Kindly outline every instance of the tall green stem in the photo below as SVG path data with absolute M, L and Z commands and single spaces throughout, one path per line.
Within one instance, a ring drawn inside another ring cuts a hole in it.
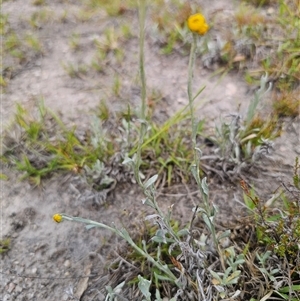
M 192 169 L 193 175 L 197 183 L 203 199 L 206 212 L 210 216 L 211 211 L 209 202 L 208 197 L 208 192 L 203 187 L 203 182 L 200 178 L 200 165 L 199 150 L 196 143 L 197 131 L 197 126 L 198 124 L 195 118 L 195 115 L 193 102 L 195 98 L 193 96 L 193 89 L 192 85 L 193 81 L 194 68 L 196 55 L 197 39 L 197 35 L 193 32 L 193 38 L 191 46 L 189 61 L 188 72 L 188 86 L 187 88 L 189 103 L 191 119 L 192 133 L 191 137 L 194 154 L 194 161 L 192 165 Z
M 197 41 L 197 37 L 196 34 L 193 34 L 193 39 L 191 47 L 190 54 L 188 70 L 188 95 L 190 111 L 191 118 L 192 132 L 192 142 L 194 153 L 194 161 L 192 165 L 192 172 L 201 193 L 204 203 L 204 211 L 202 211 L 202 216 L 212 235 L 215 246 L 220 255 L 220 259 L 223 256 L 217 239 L 215 226 L 211 219 L 214 217 L 214 213 L 209 202 L 208 191 L 206 185 L 205 179 L 201 180 L 200 175 L 200 160 L 196 143 L 197 131 L 197 122 L 195 119 L 194 109 L 193 102 L 194 101 L 192 85 L 193 81 L 193 74 L 195 62 Z M 225 272 L 225 266 L 223 260 L 220 261 Z
M 141 88 L 141 113 L 140 111 L 141 126 L 138 145 L 136 156 L 136 162 L 134 170 L 136 180 L 141 187 L 142 184 L 139 172 L 140 167 L 141 163 L 141 155 L 142 147 L 145 135 L 147 130 L 146 115 L 146 79 L 144 65 L 144 52 L 145 30 L 146 4 L 146 0 L 139 0 L 139 25 L 140 29 L 139 46 L 139 72 Z
M 189 60 L 188 73 L 188 95 L 190 111 L 192 127 L 192 139 L 193 149 L 195 150 L 196 144 L 196 135 L 197 133 L 196 129 L 194 113 L 193 100 L 193 91 L 192 86 L 194 69 L 196 50 L 197 39 L 196 34 L 193 34 L 193 39 L 191 47 Z M 194 155 L 195 162 L 194 163 L 196 164 L 197 157 L 195 152 Z
M 112 227 L 109 226 L 105 224 L 97 222 L 87 219 L 79 217 L 75 217 L 64 214 L 62 214 L 63 219 L 65 220 L 78 222 L 86 224 L 86 225 L 105 229 L 109 230 L 118 235 L 129 243 L 133 248 L 162 272 L 169 276 L 170 280 L 174 281 L 175 282 L 177 278 L 176 277 L 171 271 L 168 267 L 167 265 L 163 265 L 159 262 L 155 261 L 149 254 L 136 245 L 130 236 L 128 232 L 124 229 L 119 230 L 119 229 Z
M 141 99 L 142 101 L 141 114 L 140 118 L 144 120 L 146 116 L 146 79 L 144 65 L 144 51 L 145 31 L 145 27 L 146 7 L 146 0 L 140 0 L 139 3 L 139 24 L 140 30 L 139 35 L 139 68 L 141 84 Z

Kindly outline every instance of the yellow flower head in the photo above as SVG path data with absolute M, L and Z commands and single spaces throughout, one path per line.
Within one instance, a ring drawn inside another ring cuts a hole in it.
M 209 26 L 206 22 L 205 18 L 202 14 L 198 13 L 193 15 L 192 15 L 188 18 L 187 23 L 188 27 L 191 31 L 199 34 L 202 35 L 206 34 L 209 28 Z
M 60 223 L 63 219 L 62 215 L 60 214 L 54 214 L 53 216 L 53 220 L 58 223 Z

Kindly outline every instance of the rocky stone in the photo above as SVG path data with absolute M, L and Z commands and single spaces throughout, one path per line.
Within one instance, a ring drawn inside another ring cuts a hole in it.
M 3 297 L 3 301 L 12 301 L 13 300 L 11 295 L 7 294 L 6 293 Z
M 23 288 L 21 286 L 17 285 L 15 288 L 15 292 L 19 294 L 22 292 Z
M 72 265 L 71 264 L 70 260 L 66 260 L 64 263 L 64 265 L 67 269 L 68 268 Z
M 8 293 L 12 293 L 14 290 L 16 286 L 16 283 L 15 285 L 12 281 L 11 283 L 9 283 L 7 290 Z

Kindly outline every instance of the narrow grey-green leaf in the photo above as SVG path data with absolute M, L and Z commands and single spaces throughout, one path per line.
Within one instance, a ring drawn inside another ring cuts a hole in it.
M 156 175 L 153 176 L 149 179 L 148 179 L 144 185 L 144 189 L 146 189 L 152 185 L 154 184 L 158 177 L 157 173 Z
M 144 278 L 140 275 L 138 275 L 138 281 L 139 279 L 138 286 L 139 288 L 142 293 L 146 298 L 148 300 L 152 300 L 150 299 L 151 297 L 151 293 L 149 291 L 151 283 L 152 282 Z
M 208 178 L 204 177 L 202 180 L 201 186 L 203 190 L 203 191 L 208 197 L 209 190 L 206 180 Z

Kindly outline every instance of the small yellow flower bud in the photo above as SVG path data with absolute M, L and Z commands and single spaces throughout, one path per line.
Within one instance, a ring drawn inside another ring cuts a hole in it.
M 209 28 L 209 26 L 206 22 L 205 18 L 202 14 L 198 13 L 193 15 L 192 15 L 188 18 L 187 23 L 188 27 L 191 31 L 199 34 L 202 35 L 206 34 Z
M 63 219 L 62 215 L 58 214 L 54 214 L 53 216 L 53 220 L 58 223 L 60 223 Z

